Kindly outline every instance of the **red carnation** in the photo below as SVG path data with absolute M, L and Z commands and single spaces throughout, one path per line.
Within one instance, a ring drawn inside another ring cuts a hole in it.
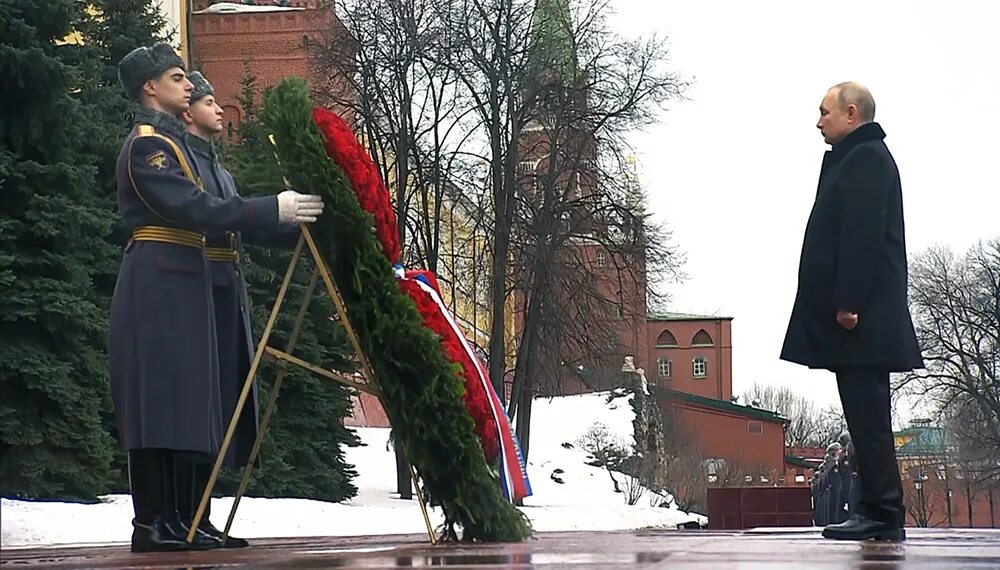
M 498 428 L 493 417 L 488 394 L 479 377 L 477 367 L 462 346 L 461 342 L 436 303 L 416 282 L 408 280 L 400 280 L 399 284 L 402 291 L 413 299 L 427 327 L 440 337 L 445 354 L 449 360 L 460 365 L 465 388 L 463 398 L 466 408 L 475 423 L 474 431 L 479 438 L 483 448 L 485 457 L 491 462 L 499 455 Z
M 396 218 L 389 196 L 375 165 L 345 121 L 338 115 L 320 107 L 313 107 L 313 119 L 324 136 L 324 147 L 328 155 L 341 169 L 349 180 L 361 207 L 373 216 L 375 223 L 376 235 L 388 260 L 393 264 L 399 263 L 401 255 Z
M 328 155 L 347 177 L 362 209 L 373 216 L 376 234 L 384 253 L 391 263 L 397 264 L 401 257 L 397 223 L 389 196 L 375 165 L 350 128 L 337 114 L 316 106 L 313 110 L 313 119 L 324 136 L 324 147 Z M 415 282 L 400 280 L 399 284 L 402 291 L 413 299 L 426 326 L 440 337 L 444 354 L 449 361 L 459 364 L 465 388 L 463 401 L 475 425 L 475 432 L 480 440 L 487 460 L 491 462 L 499 455 L 498 431 L 490 404 L 490 396 L 480 380 L 476 363 L 472 361 L 438 305 Z M 438 292 L 437 279 L 429 272 L 408 272 L 408 275 L 423 274 Z

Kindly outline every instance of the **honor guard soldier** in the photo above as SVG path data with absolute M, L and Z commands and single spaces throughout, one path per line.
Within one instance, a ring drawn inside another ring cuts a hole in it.
M 249 369 L 253 346 L 247 284 L 239 268 L 239 251 L 242 243 L 293 249 L 300 235 L 298 224 L 290 223 L 276 226 L 258 226 L 236 231 L 206 230 L 206 254 L 210 265 L 218 351 L 220 390 L 224 426 L 228 426 L 232 418 Z M 233 177 L 220 163 L 213 139 L 223 131 L 223 110 L 216 102 L 214 88 L 200 72 L 194 71 L 187 76 L 193 85 L 189 108 L 180 115 L 186 127 L 188 144 L 205 192 L 223 199 L 239 196 Z M 187 523 L 191 522 L 210 475 L 211 463 L 196 458 L 179 460 L 179 471 L 190 483 L 179 489 L 178 500 L 180 516 Z M 244 408 L 225 458 L 225 465 L 234 467 L 247 464 L 257 432 L 257 413 L 259 401 L 255 380 L 252 386 L 253 397 Z M 198 529 L 221 538 L 221 533 L 208 520 L 212 505 L 210 501 Z M 245 547 L 247 541 L 229 536 L 225 547 Z
M 109 333 L 110 380 L 119 436 L 128 456 L 129 480 L 134 509 L 132 552 L 219 548 L 223 545 L 219 537 L 199 531 L 191 544 L 186 541 L 188 526 L 178 512 L 178 480 L 175 457 L 192 455 L 212 459 L 219 451 L 226 427 L 219 381 L 219 360 L 210 264 L 206 248 L 206 232 L 239 231 L 312 221 L 322 212 L 321 198 L 288 191 L 275 195 L 245 199 L 236 195 L 223 198 L 202 190 L 201 176 L 185 138 L 185 128 L 178 116 L 189 108 L 193 85 L 186 75 L 185 64 L 169 45 L 163 43 L 132 50 L 118 65 L 119 79 L 128 96 L 141 104 L 133 128 L 124 141 L 117 163 L 117 201 L 123 223 L 132 234 L 125 248 L 112 303 Z

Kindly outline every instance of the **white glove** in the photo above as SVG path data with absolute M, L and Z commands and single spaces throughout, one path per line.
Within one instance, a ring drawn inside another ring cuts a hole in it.
M 277 195 L 279 221 L 283 223 L 290 223 L 315 222 L 317 218 L 321 213 L 323 209 L 323 204 L 320 196 L 316 195 L 308 195 L 289 190 L 285 190 Z

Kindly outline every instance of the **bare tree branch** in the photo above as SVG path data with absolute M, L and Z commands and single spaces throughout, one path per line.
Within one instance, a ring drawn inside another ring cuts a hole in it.
M 910 304 L 919 341 L 923 350 L 926 369 L 908 374 L 896 381 L 895 389 L 929 404 L 948 428 L 966 465 L 974 467 L 974 480 L 985 480 L 1000 477 L 1000 381 L 998 375 L 1000 360 L 1000 238 L 973 246 L 964 256 L 958 257 L 948 248 L 934 247 L 918 255 L 911 264 Z

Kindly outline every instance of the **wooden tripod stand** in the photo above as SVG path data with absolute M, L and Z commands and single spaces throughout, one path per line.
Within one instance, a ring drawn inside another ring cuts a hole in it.
M 283 363 L 291 363 L 327 378 L 373 395 L 381 400 L 380 391 L 367 358 L 362 350 L 356 333 L 350 322 L 341 295 L 317 246 L 308 225 L 301 224 L 301 234 L 272 308 L 269 318 L 259 341 L 234 412 L 187 536 L 187 541 L 191 544 L 204 515 L 224 459 L 235 432 L 237 423 L 251 391 L 255 376 L 265 353 Z M 292 355 L 304 318 L 316 287 L 317 275 L 321 277 L 360 364 L 363 383 L 345 374 L 334 372 L 303 360 Z M 287 352 L 274 349 L 267 344 L 285 298 L 289 284 L 305 244 L 307 244 L 314 262 L 314 269 L 287 345 Z M 283 365 L 278 372 L 263 413 L 256 438 L 233 503 L 223 534 L 223 542 L 227 539 L 240 501 L 246 490 L 260 446 L 275 406 L 277 397 L 287 369 Z M 415 471 L 411 464 L 410 469 L 429 539 L 432 544 L 437 542 Z

